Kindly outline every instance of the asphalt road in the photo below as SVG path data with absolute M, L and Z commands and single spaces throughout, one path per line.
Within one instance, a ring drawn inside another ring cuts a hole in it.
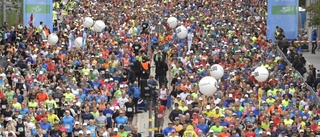
M 307 61 L 307 64 L 305 65 L 313 64 L 316 69 L 320 69 L 320 51 L 318 51 L 317 49 L 316 54 L 311 54 L 311 46 L 309 49 L 309 52 L 303 52 L 302 51 L 303 55 Z

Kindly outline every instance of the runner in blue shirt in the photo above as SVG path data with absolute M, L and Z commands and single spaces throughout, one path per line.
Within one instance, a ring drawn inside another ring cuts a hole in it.
M 65 116 L 61 119 L 63 120 L 61 120 L 64 126 L 65 126 L 67 130 L 68 136 L 72 134 L 73 129 L 73 125 L 75 121 L 74 117 L 73 117 L 70 115 L 70 111 L 66 110 L 68 111 L 65 111 Z
M 39 124 L 42 130 L 44 137 L 48 137 L 48 134 L 50 130 L 52 130 L 51 124 L 47 121 L 47 118 L 43 118 L 41 123 Z
M 98 126 L 94 125 L 94 120 L 89 120 L 89 125 L 87 127 L 88 131 L 91 131 L 91 135 L 90 133 L 91 137 L 96 137 L 97 135 L 97 131 L 96 133 L 97 129 L 97 127 Z
M 119 115 L 120 114 L 119 116 L 115 118 L 115 121 L 117 125 L 115 126 L 119 128 L 121 124 L 122 125 L 127 124 L 128 123 L 128 119 L 125 115 L 124 111 L 120 111 Z

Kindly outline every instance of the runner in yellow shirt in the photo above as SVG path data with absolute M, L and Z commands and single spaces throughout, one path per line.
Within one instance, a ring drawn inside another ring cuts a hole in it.
M 53 110 L 51 109 L 49 109 L 48 120 L 51 124 L 55 122 L 59 122 L 60 121 L 59 117 L 55 114 L 53 114 Z
M 75 95 L 72 93 L 71 92 L 70 88 L 67 88 L 66 92 L 68 92 L 64 94 L 64 95 L 66 102 L 70 103 L 75 99 Z

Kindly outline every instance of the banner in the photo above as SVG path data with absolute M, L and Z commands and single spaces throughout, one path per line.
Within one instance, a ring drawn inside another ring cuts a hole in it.
M 43 22 L 43 25 L 45 25 L 49 27 L 51 32 L 52 32 L 53 26 L 53 1 L 51 0 L 24 0 L 23 7 L 24 7 L 23 11 L 25 12 L 23 13 L 24 19 L 24 26 L 30 27 L 32 24 L 34 27 L 38 27 L 39 26 L 41 21 Z
M 289 39 L 296 39 L 298 35 L 298 8 L 299 8 L 298 4 L 298 0 L 268 0 L 268 9 L 267 28 L 267 39 L 272 39 L 274 42 L 275 38 L 275 34 L 276 26 L 278 26 L 284 30 L 286 38 Z

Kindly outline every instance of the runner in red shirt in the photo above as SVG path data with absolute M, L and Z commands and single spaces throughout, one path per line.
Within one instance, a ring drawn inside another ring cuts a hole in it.
M 313 118 L 312 123 L 310 126 L 310 128 L 311 128 L 313 132 L 317 132 L 318 126 L 317 119 L 315 118 Z
M 253 131 L 252 132 L 253 128 L 250 124 L 250 127 L 249 125 L 246 132 L 245 130 L 245 136 L 248 137 L 256 137 L 256 135 Z
M 159 131 L 163 132 L 162 131 L 163 123 L 164 123 L 164 119 L 166 111 L 166 106 L 160 104 L 162 103 L 160 101 L 158 104 L 159 107 L 158 112 L 158 123 Z

